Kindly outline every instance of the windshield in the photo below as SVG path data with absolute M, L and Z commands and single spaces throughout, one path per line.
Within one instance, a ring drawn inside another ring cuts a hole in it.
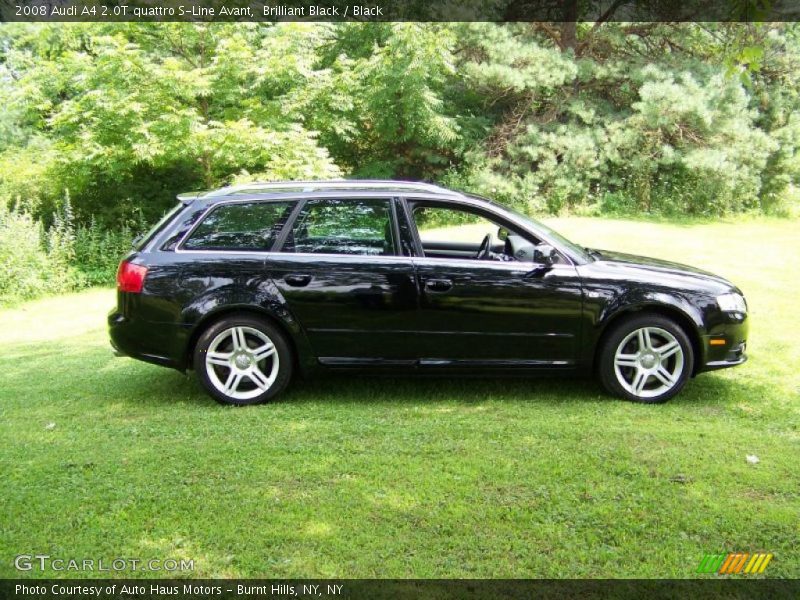
M 566 238 L 562 235 L 546 225 L 514 209 L 506 208 L 510 213 L 515 215 L 520 220 L 529 225 L 532 229 L 541 231 L 560 246 L 569 250 L 576 255 L 587 261 L 591 260 L 591 256 L 586 249 L 574 243 Z

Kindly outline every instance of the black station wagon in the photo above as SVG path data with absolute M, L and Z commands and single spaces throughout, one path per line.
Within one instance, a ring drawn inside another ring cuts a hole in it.
M 719 276 L 671 262 L 580 247 L 540 223 L 484 198 L 423 183 L 347 180 L 245 184 L 179 197 L 180 203 L 140 241 L 119 267 L 117 306 L 108 317 L 112 344 L 119 354 L 185 371 L 193 368 L 210 395 L 224 403 L 243 405 L 267 401 L 285 388 L 294 373 L 355 369 L 380 373 L 431 372 L 464 375 L 553 373 L 596 373 L 608 392 L 631 400 L 650 403 L 666 401 L 682 389 L 689 377 L 705 371 L 738 365 L 746 361 L 747 305 L 739 289 Z

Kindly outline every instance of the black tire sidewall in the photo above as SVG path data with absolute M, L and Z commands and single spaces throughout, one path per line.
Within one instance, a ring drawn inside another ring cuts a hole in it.
M 244 406 L 259 404 L 269 401 L 281 392 L 288 384 L 291 378 L 293 370 L 293 356 L 288 342 L 280 329 L 265 319 L 248 315 L 231 315 L 220 319 L 208 326 L 199 337 L 193 353 L 193 362 L 195 373 L 206 391 L 217 401 L 225 405 Z M 218 334 L 226 329 L 238 326 L 251 327 L 262 332 L 270 338 L 275 345 L 279 361 L 278 374 L 272 386 L 262 394 L 251 399 L 243 400 L 232 398 L 219 391 L 210 380 L 206 371 L 205 362 L 206 353 L 210 344 Z
M 692 374 L 694 366 L 694 351 L 691 341 L 683 328 L 673 320 L 661 315 L 643 314 L 628 318 L 616 326 L 604 339 L 600 348 L 598 370 L 601 381 L 606 390 L 613 394 L 628 400 L 640 403 L 655 404 L 666 402 L 681 391 Z M 618 382 L 614 366 L 614 357 L 618 346 L 628 334 L 643 327 L 658 327 L 667 331 L 673 335 L 681 346 L 684 356 L 684 367 L 678 382 L 669 390 L 661 395 L 650 398 L 640 398 L 630 393 Z

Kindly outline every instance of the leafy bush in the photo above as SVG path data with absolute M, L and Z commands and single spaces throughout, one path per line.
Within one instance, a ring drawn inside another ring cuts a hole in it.
M 5 202 L 0 202 L 0 262 L 3 266 L 3 274 L 0 278 L 0 304 L 36 297 L 43 294 L 67 291 L 72 287 L 69 275 L 70 271 L 58 257 L 63 250 L 62 240 L 54 234 L 51 239 L 57 249 L 53 254 L 56 260 L 51 260 L 48 244 L 48 236 L 41 223 L 27 213 L 9 209 Z
M 116 270 L 121 259 L 130 251 L 135 232 L 145 230 L 141 222 L 134 228 L 127 224 L 117 230 L 104 229 L 93 219 L 86 225 L 75 226 L 70 199 L 67 193 L 48 227 L 22 208 L 10 208 L 7 202 L 0 200 L 0 262 L 4 267 L 4 274 L 0 281 L 0 305 L 47 294 L 67 292 L 91 286 L 109 286 L 114 284 Z
M 120 261 L 131 249 L 133 240 L 135 236 L 130 226 L 124 225 L 120 230 L 110 230 L 101 228 L 93 218 L 88 226 L 79 226 L 75 231 L 75 241 L 74 245 L 75 257 L 82 279 L 82 283 L 87 286 L 106 286 L 114 284 L 116 272 Z

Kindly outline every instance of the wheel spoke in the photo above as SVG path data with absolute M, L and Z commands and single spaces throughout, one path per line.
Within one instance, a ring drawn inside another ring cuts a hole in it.
M 236 327 L 231 329 L 231 334 L 233 342 L 233 346 L 234 350 L 238 350 L 247 349 L 247 346 L 244 331 L 242 327 Z
M 620 353 L 615 356 L 615 365 L 622 367 L 635 367 L 637 364 L 637 356 L 634 354 L 624 354 Z
M 675 379 L 672 373 L 671 373 L 661 364 L 654 373 L 655 377 L 659 380 L 665 385 L 670 387 L 674 385 Z
M 645 328 L 639 329 L 638 334 L 639 350 L 651 350 L 653 349 L 651 337 L 649 328 Z
M 224 393 L 229 395 L 236 392 L 240 384 L 244 374 L 231 370 L 226 381 L 224 385 Z
M 255 360 L 258 362 L 274 354 L 276 350 L 274 344 L 268 342 L 252 351 L 254 355 Z
M 631 386 L 633 393 L 637 395 L 640 395 L 644 389 L 649 376 L 645 371 L 641 369 L 637 369 L 634 376 Z
M 256 366 L 255 366 L 248 372 L 248 376 L 251 380 L 257 387 L 263 391 L 269 388 L 270 384 L 269 380 L 263 372 Z
M 656 350 L 659 354 L 662 361 L 663 360 L 675 354 L 680 350 L 680 344 L 675 339 L 657 348 Z
M 206 357 L 207 364 L 208 363 L 220 366 L 230 367 L 230 359 L 233 353 L 227 352 L 214 352 L 208 351 Z

